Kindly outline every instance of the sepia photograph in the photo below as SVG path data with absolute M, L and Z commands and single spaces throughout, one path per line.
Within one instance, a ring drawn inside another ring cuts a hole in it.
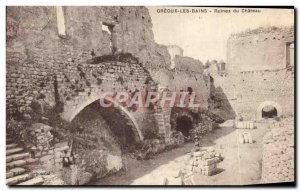
M 296 37 L 295 10 L 294 6 L 274 7 L 256 7 L 137 6 L 20 6 L 6 6 L 6 50 L 5 79 L 6 128 L 5 135 L 6 165 L 5 180 L 8 187 L 38 186 L 42 187 L 55 186 L 186 186 L 296 186 L 295 115 L 296 111 L 295 88 L 295 41 Z

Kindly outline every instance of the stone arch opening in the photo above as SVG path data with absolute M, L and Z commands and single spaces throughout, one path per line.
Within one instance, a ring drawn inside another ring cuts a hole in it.
M 258 107 L 256 112 L 256 116 L 257 120 L 262 120 L 264 118 L 272 118 L 278 116 L 276 117 L 282 116 L 282 107 L 277 103 L 273 101 L 264 101 L 266 102 L 262 102 Z M 273 117 L 270 117 L 271 116 Z
M 71 120 L 71 124 L 74 124 L 79 130 L 82 129 L 82 132 L 89 134 L 87 138 L 95 135 L 100 137 L 100 141 L 107 148 L 114 150 L 114 147 L 120 147 L 123 152 L 132 151 L 137 143 L 143 140 L 142 134 L 141 134 L 136 123 L 123 107 L 117 104 L 110 107 L 105 107 L 101 106 L 98 99 L 93 102 L 88 104 L 74 116 Z M 109 99 L 101 99 L 107 104 L 112 103 Z M 97 137 L 94 138 L 97 139 Z
M 189 117 L 185 116 L 181 116 L 176 119 L 176 125 L 175 129 L 176 131 L 180 131 L 183 135 L 187 137 L 191 133 L 189 133 L 190 131 L 193 127 L 193 123 L 191 119 Z
M 64 111 L 61 115 L 61 117 L 67 121 L 72 122 L 79 113 L 87 107 L 92 107 L 93 109 L 97 108 L 98 110 L 95 111 L 101 111 L 105 116 L 106 111 L 103 111 L 103 109 L 107 109 L 107 111 L 114 111 L 118 113 L 120 113 L 120 117 L 126 119 L 126 124 L 130 126 L 132 131 L 134 134 L 134 140 L 137 142 L 143 141 L 143 136 L 141 132 L 137 122 L 135 119 L 128 110 L 121 105 L 104 96 L 105 95 L 99 95 L 93 94 L 81 101 L 81 104 L 79 104 L 75 107 L 69 106 L 71 107 L 65 107 Z M 100 100 L 104 100 L 106 102 L 111 102 L 113 106 L 108 108 L 102 108 L 100 105 Z M 113 118 L 116 119 L 118 118 Z
M 277 109 L 273 106 L 272 105 L 268 105 L 262 108 L 262 118 L 271 118 L 278 117 Z
M 170 120 L 171 126 L 171 130 L 174 131 L 180 131 L 184 136 L 188 137 L 190 134 L 190 130 L 194 128 L 194 124 L 199 120 L 198 115 L 195 114 L 187 110 L 179 108 L 173 108 L 171 112 Z

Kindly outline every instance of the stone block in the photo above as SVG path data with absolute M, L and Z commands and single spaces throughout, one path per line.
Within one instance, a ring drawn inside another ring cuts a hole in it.
M 6 184 L 9 185 L 13 185 L 23 181 L 25 181 L 31 178 L 32 176 L 29 174 L 25 174 L 17 176 L 7 179 L 6 180 Z
M 212 159 L 208 159 L 204 161 L 204 165 L 210 165 L 215 163 L 215 158 L 210 158 Z
M 248 133 L 246 133 L 242 136 L 244 136 L 244 143 L 249 143 L 249 137 Z
M 63 166 L 62 167 L 62 163 L 57 162 L 56 164 L 55 162 L 55 166 L 56 170 L 60 170 Z
M 55 147 L 54 152 L 60 151 L 64 151 L 69 149 L 69 146 L 64 146 L 62 147 L 56 148 Z
M 253 140 L 251 134 L 249 134 L 248 139 L 249 143 L 252 144 L 253 144 Z
M 193 165 L 189 165 L 187 168 L 188 171 L 193 171 Z
M 199 151 L 195 152 L 192 154 L 196 157 L 200 157 L 204 155 L 204 153 Z
M 40 158 L 41 163 L 42 162 L 48 161 L 54 158 L 54 156 L 52 155 L 47 155 Z
M 244 144 L 245 142 L 243 134 L 240 134 L 238 139 L 239 141 L 239 143 Z
M 62 163 L 63 159 L 64 158 L 57 158 L 56 160 L 55 158 L 55 163 Z
M 37 177 L 36 177 L 32 179 L 26 181 L 19 184 L 17 185 L 26 185 L 30 186 L 35 185 L 42 185 L 44 181 L 45 180 L 41 177 L 39 176 Z
M 7 172 L 6 175 L 6 179 L 10 178 L 14 176 L 14 173 L 12 172 Z
M 194 167 L 194 172 L 198 173 L 202 173 L 202 168 L 198 166 L 199 167 Z
M 57 158 L 55 159 L 60 158 L 64 157 L 63 153 L 59 151 L 58 151 L 54 153 L 54 158 Z
M 68 146 L 68 142 L 66 141 L 64 142 L 57 143 L 53 146 L 56 148 L 59 148 Z
M 218 164 L 214 163 L 210 165 L 203 166 L 203 170 L 206 171 L 211 171 L 217 168 L 217 165 Z
M 27 171 L 23 168 L 19 167 L 15 168 L 14 168 L 9 171 L 12 172 L 13 172 L 14 176 L 22 174 Z

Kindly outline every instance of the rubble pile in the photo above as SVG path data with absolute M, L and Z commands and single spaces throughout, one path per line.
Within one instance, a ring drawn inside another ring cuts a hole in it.
M 283 118 L 279 121 L 275 121 L 271 124 L 271 128 L 275 127 L 276 128 L 281 128 L 285 126 L 292 125 L 294 124 L 294 118 Z
M 200 116 L 202 117 L 202 121 L 196 124 L 194 128 L 191 131 L 190 129 L 190 133 L 191 137 L 193 137 L 197 135 L 204 135 L 210 132 L 212 132 L 216 129 L 219 128 L 219 125 L 213 121 L 214 120 L 206 116 Z
M 148 159 L 155 155 L 160 153 L 164 151 L 165 150 L 174 148 L 178 147 L 183 146 L 184 142 L 185 142 L 184 137 L 182 133 L 178 131 L 174 132 L 173 132 L 170 138 L 169 142 L 167 142 L 167 143 L 162 140 L 156 139 L 148 139 L 144 141 L 142 148 L 138 151 L 137 150 L 136 157 L 137 159 L 142 160 Z
M 263 141 L 263 151 L 262 172 L 262 183 L 283 182 L 287 182 L 294 181 L 294 125 L 285 125 L 285 126 L 271 128 L 273 129 L 265 135 Z M 279 124 L 274 125 L 279 126 Z
M 219 126 L 223 128 L 224 127 L 228 127 L 235 128 L 235 121 L 233 120 L 227 120 L 223 123 L 219 124 Z
M 23 134 L 27 140 L 24 139 L 25 145 L 29 150 L 32 158 L 39 159 L 40 164 L 47 166 L 52 169 L 54 167 L 60 169 L 65 165 L 73 164 L 75 159 L 71 152 L 71 148 L 68 143 L 69 142 L 64 142 L 54 143 L 52 134 L 50 131 L 53 127 L 40 123 L 36 123 L 26 130 L 26 133 Z
M 213 150 L 215 149 L 209 149 L 207 150 L 203 150 L 194 152 L 187 155 L 187 163 L 183 171 L 186 176 L 188 176 L 194 173 L 199 173 L 203 175 L 210 176 L 217 172 L 217 164 L 221 162 L 223 159 L 220 153 L 217 153 Z
M 183 134 L 179 131 L 176 131 L 171 134 L 169 144 L 168 142 L 167 146 L 171 145 L 169 146 L 173 147 L 177 147 L 182 146 L 185 142 L 185 138 Z
M 247 144 L 247 143 L 251 144 L 255 143 L 254 142 L 252 138 L 252 135 L 249 133 L 243 133 L 239 135 L 239 143 L 243 144 Z
M 29 130 L 30 131 L 29 134 L 31 143 L 29 144 L 31 152 L 34 156 L 35 157 L 40 157 L 49 154 L 54 154 L 49 150 L 53 149 L 50 145 L 51 141 L 53 140 L 53 136 L 50 131 L 53 128 L 49 126 L 41 123 L 34 123 Z

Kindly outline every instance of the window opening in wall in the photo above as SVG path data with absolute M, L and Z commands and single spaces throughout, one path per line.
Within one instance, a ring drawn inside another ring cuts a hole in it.
M 287 43 L 286 46 L 286 66 L 287 68 L 293 66 L 294 66 L 294 42 L 289 42 L 291 43 Z
M 63 7 L 61 6 L 56 6 L 56 10 L 57 22 L 58 34 L 62 36 L 65 36 L 66 34 L 65 20 Z
M 110 36 L 109 37 L 110 42 L 109 43 L 111 51 L 114 52 L 115 48 L 114 49 L 113 38 L 113 31 L 114 25 L 108 24 L 104 22 L 102 24 L 102 32 L 106 33 Z

